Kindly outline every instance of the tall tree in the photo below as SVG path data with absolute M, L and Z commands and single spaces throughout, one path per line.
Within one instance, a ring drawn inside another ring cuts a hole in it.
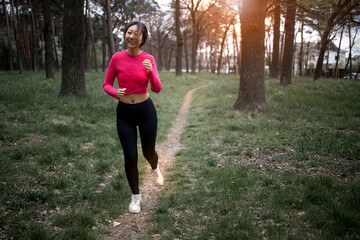
M 192 31 L 191 58 L 191 73 L 195 75 L 196 68 L 196 64 L 197 50 L 201 31 L 198 30 L 203 27 L 202 26 L 202 25 L 207 12 L 213 7 L 215 6 L 215 3 L 206 2 L 203 0 L 186 0 L 185 5 L 189 12 L 192 26 Z
M 31 0 L 29 1 L 31 12 L 31 23 L 32 29 L 31 33 L 32 39 L 31 38 L 32 46 L 31 48 L 32 52 L 32 65 L 33 71 L 37 71 L 38 59 L 37 60 L 38 49 L 37 51 L 38 45 L 36 40 L 37 38 L 35 23 L 34 12 L 33 4 L 33 0 Z
M 337 49 L 337 53 L 335 67 L 333 72 L 333 76 L 334 78 L 338 78 L 339 77 L 338 70 L 338 65 L 340 57 L 341 43 L 342 45 L 343 34 L 345 26 L 345 24 L 342 28 L 340 36 L 339 45 Z
M 12 44 L 10 32 L 10 26 L 8 16 L 6 5 L 6 1 L 4 0 L 3 1 L 3 6 L 5 17 L 6 24 L 7 30 L 8 45 L 10 58 L 10 70 L 13 71 L 13 59 Z
M 235 15 L 234 15 L 230 17 L 231 20 L 230 21 L 227 25 L 226 27 L 225 25 L 225 31 L 223 33 L 222 42 L 221 40 L 220 54 L 218 59 L 218 63 L 217 74 L 220 74 L 221 64 L 222 66 L 222 60 L 223 50 L 224 46 L 228 31 L 229 30 L 231 25 L 232 25 L 234 20 L 235 20 Z
M 102 71 L 105 72 L 106 66 L 107 65 L 106 58 L 106 37 L 107 33 L 106 26 L 106 14 L 103 14 L 102 21 L 102 53 Z M 106 5 L 106 2 L 105 3 Z M 111 59 L 111 56 L 110 57 Z
M 115 46 L 113 32 L 113 26 L 111 18 L 111 1 L 109 0 L 105 0 L 105 10 L 107 22 L 108 33 L 109 47 L 110 54 L 109 58 L 110 60 L 112 56 L 115 52 Z
M 300 27 L 301 38 L 299 54 L 298 62 L 299 72 L 299 76 L 303 76 L 303 63 L 304 47 L 304 20 L 302 14 L 300 15 L 301 29 Z
M 295 28 L 296 6 L 296 1 L 298 0 L 287 0 L 287 6 L 285 24 L 285 42 L 283 59 L 282 64 L 282 69 L 281 73 L 280 84 L 285 86 L 291 84 L 292 80 L 292 65 L 293 61 L 294 45 L 294 34 Z
M 55 79 L 55 71 L 54 58 L 53 39 L 52 30 L 51 19 L 52 21 L 50 6 L 50 0 L 42 0 L 43 13 L 44 17 L 44 26 L 43 30 L 45 43 L 45 65 L 46 79 Z
M 22 52 L 19 39 L 19 35 L 17 25 L 18 20 L 17 19 L 15 16 L 15 13 L 14 8 L 15 8 L 13 0 L 11 0 L 11 17 L 13 28 L 14 35 L 17 51 L 17 61 L 19 72 L 21 75 L 23 72 L 23 61 Z
M 71 0 L 64 0 L 64 2 L 63 39 L 62 79 L 60 95 L 73 97 L 84 96 L 86 95 L 85 75 L 84 66 L 84 27 L 83 23 L 84 19 L 84 0 L 79 0 L 75 1 Z
M 94 59 L 95 69 L 97 73 L 98 70 L 97 62 L 96 47 L 94 33 L 94 29 L 92 23 L 90 11 L 90 7 L 88 3 L 87 5 L 88 17 L 89 21 L 89 25 L 91 33 L 91 37 L 93 49 Z
M 274 16 L 273 33 L 273 44 L 272 59 L 269 71 L 269 74 L 271 78 L 277 78 L 279 74 L 279 56 L 280 26 L 280 17 L 281 13 L 280 4 L 280 0 L 275 0 Z
M 333 0 L 335 1 L 321 0 L 312 1 L 306 0 L 299 0 L 299 5 L 308 15 L 308 20 L 309 18 L 308 24 L 318 31 L 321 39 L 319 56 L 318 57 L 314 74 L 314 81 L 320 78 L 322 74 L 322 67 L 326 50 L 328 45 L 332 39 L 332 35 L 335 25 L 342 24 L 349 14 L 355 8 L 360 6 L 360 1 L 356 0 Z
M 264 71 L 264 61 L 265 49 L 264 45 L 265 33 L 265 23 L 266 5 L 267 1 L 261 0 L 254 0 L 250 1 L 243 1 L 242 4 L 241 25 L 242 42 L 241 47 L 241 59 L 240 82 L 238 97 L 234 105 L 234 109 L 249 110 L 253 111 L 266 108 L 265 88 Z
M 182 64 L 183 44 L 183 39 L 180 26 L 180 15 L 181 17 L 180 8 L 180 0 L 175 0 L 175 18 L 176 38 L 176 44 L 177 48 L 176 57 L 176 76 L 178 76 L 182 75 Z
M 352 60 L 353 58 L 352 53 L 354 45 L 356 41 L 355 41 L 357 34 L 359 30 L 359 26 L 356 26 L 354 35 L 352 36 L 351 28 L 352 30 L 351 19 L 348 24 L 348 28 L 349 42 L 349 52 L 347 62 L 345 66 L 345 70 L 346 69 L 349 67 L 350 78 L 352 78 Z

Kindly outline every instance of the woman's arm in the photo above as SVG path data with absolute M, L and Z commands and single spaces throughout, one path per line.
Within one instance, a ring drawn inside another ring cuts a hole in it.
M 106 93 L 115 98 L 118 99 L 117 95 L 118 91 L 118 90 L 113 87 L 114 81 L 116 77 L 117 73 L 115 66 L 115 61 L 114 56 L 113 56 L 109 64 L 108 68 L 106 72 L 105 78 L 102 88 L 103 86 L 103 89 Z
M 151 89 L 153 92 L 158 93 L 162 90 L 162 84 L 158 75 L 157 69 L 155 61 L 153 57 L 151 57 L 150 60 L 152 66 L 152 70 L 153 71 L 149 72 L 149 77 Z

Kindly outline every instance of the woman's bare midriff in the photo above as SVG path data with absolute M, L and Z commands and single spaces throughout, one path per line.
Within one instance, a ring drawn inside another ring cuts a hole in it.
M 133 104 L 140 103 L 146 101 L 149 97 L 149 93 L 143 93 L 141 94 L 129 94 L 122 96 L 119 100 L 124 103 L 129 104 Z

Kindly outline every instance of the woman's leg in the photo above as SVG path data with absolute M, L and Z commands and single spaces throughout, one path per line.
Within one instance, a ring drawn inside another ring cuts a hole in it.
M 158 160 L 158 155 L 156 151 L 155 150 L 156 136 L 157 132 L 157 114 L 154 106 L 151 100 L 150 101 L 146 106 L 146 109 L 144 108 L 139 126 L 139 131 L 140 135 L 143 154 L 144 156 L 150 164 L 152 169 L 156 169 L 157 168 Z
M 137 131 L 136 126 L 133 121 L 129 118 L 129 113 L 124 109 L 118 106 L 117 111 L 117 129 L 119 138 L 124 152 L 125 168 L 127 179 L 133 194 L 139 194 L 139 178 L 137 162 L 138 164 L 137 138 Z

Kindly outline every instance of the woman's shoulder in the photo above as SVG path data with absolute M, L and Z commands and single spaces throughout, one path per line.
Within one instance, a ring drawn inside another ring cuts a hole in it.
M 112 57 L 113 58 L 117 58 L 121 57 L 126 56 L 126 50 L 121 50 L 123 51 L 115 52 Z
M 150 58 L 151 61 L 151 59 L 154 60 L 154 57 L 150 54 L 144 51 L 143 51 L 142 55 L 147 58 Z

